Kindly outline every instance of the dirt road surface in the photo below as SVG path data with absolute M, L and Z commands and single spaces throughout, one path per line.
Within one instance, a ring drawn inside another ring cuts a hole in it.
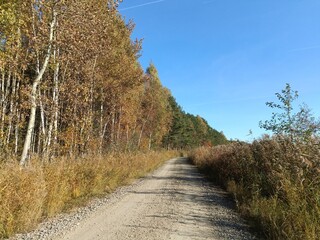
M 205 180 L 195 167 L 190 164 L 187 159 L 183 158 L 171 159 L 162 167 L 138 183 L 127 188 L 124 193 L 113 201 L 111 195 L 111 201 L 101 206 L 65 234 L 55 239 L 64 240 L 97 240 L 108 239 L 112 240 L 137 239 L 141 240 L 164 239 L 184 240 L 191 239 L 256 239 L 248 232 L 248 228 L 244 223 L 237 215 L 233 209 L 233 203 L 222 190 L 213 186 Z

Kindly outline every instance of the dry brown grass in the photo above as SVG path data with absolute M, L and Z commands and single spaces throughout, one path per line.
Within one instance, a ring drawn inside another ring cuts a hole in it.
M 287 139 L 262 139 L 251 144 L 243 143 L 236 143 L 229 145 L 210 148 L 200 148 L 192 152 L 190 156 L 194 163 L 216 181 L 221 184 L 234 195 L 240 212 L 265 236 L 269 239 L 320 239 L 320 177 L 319 173 L 320 157 L 319 146 L 313 143 L 293 143 Z
M 90 156 L 79 159 L 71 159 L 65 158 L 55 159 L 52 163 L 43 164 L 34 159 L 31 166 L 26 169 L 21 170 L 18 164 L 2 164 L 0 167 L 0 238 L 6 238 L 18 232 L 23 232 L 32 229 L 44 218 L 51 217 L 59 213 L 84 204 L 91 198 L 95 196 L 101 196 L 112 191 L 118 186 L 130 183 L 134 179 L 142 176 L 154 169 L 173 156 L 177 156 L 178 152 L 168 151 L 155 152 L 128 154 L 115 154 L 102 157 L 96 156 Z

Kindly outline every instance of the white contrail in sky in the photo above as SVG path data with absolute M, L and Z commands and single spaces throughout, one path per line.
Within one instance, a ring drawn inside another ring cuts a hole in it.
M 207 1 L 203 1 L 202 4 L 207 4 L 212 3 L 218 1 L 216 0 L 209 0 Z
M 118 10 L 122 11 L 141 7 L 148 5 L 156 4 L 157 3 L 163 2 L 166 0 L 156 0 L 158 1 L 154 1 L 138 5 L 133 6 L 120 9 Z
M 312 46 L 301 48 L 297 48 L 289 50 L 288 52 L 294 52 L 303 51 L 307 50 L 316 49 L 320 48 L 320 45 L 314 45 L 316 46 Z

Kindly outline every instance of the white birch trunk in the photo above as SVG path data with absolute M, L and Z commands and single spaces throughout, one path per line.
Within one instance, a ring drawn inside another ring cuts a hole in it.
M 104 133 L 103 121 L 104 109 L 103 103 L 101 103 L 100 108 L 100 140 L 99 153 L 102 154 L 103 143 Z
M 1 113 L 1 118 L 0 133 L 1 141 L 3 140 L 4 128 L 4 126 L 5 122 L 4 124 L 5 119 L 4 115 L 5 111 L 4 106 L 5 98 L 4 100 L 5 92 L 4 93 L 5 85 L 5 71 L 3 68 L 1 83 L 1 110 L 2 108 Z M 0 145 L 1 144 L 3 143 L 0 143 Z
M 40 71 L 33 83 L 31 93 L 30 99 L 31 101 L 31 105 L 30 116 L 28 124 L 27 133 L 25 138 L 23 150 L 20 161 L 20 165 L 23 166 L 27 163 L 26 162 L 31 143 L 31 141 L 34 131 L 35 119 L 36 115 L 36 111 L 37 103 L 36 105 L 37 92 L 37 88 L 40 83 L 45 72 L 47 68 L 51 54 L 52 42 L 54 33 L 54 29 L 56 24 L 57 13 L 53 10 L 53 18 L 51 23 L 50 24 L 49 44 L 44 62 Z
M 15 99 L 16 93 L 16 77 L 15 74 L 12 80 L 12 88 L 10 100 L 9 106 L 8 127 L 7 134 L 7 138 L 6 140 L 7 146 L 10 142 L 12 128 L 12 124 L 14 109 L 16 102 L 16 97 Z
M 117 134 L 117 145 L 119 145 L 121 133 L 121 125 L 122 111 L 122 107 L 119 107 L 119 114 L 118 119 Z
M 21 113 L 19 108 L 18 105 L 17 105 L 15 109 L 16 118 L 15 129 L 15 154 L 19 153 L 18 152 L 19 135 L 19 130 L 21 118 Z M 20 87 L 20 80 L 18 77 L 17 81 L 16 92 L 16 101 L 17 101 L 19 96 L 18 95 Z
M 59 83 L 58 85 L 60 65 L 58 61 L 57 63 L 57 51 L 55 48 L 53 55 L 53 59 L 55 66 L 54 74 L 53 78 L 54 86 L 53 92 L 52 99 L 54 105 L 53 110 L 51 114 L 51 119 L 49 124 L 48 131 L 45 144 L 45 155 L 49 155 L 51 151 L 52 136 L 53 134 L 53 146 L 55 147 L 56 142 L 57 138 L 58 115 L 58 89 Z
M 138 149 L 140 146 L 142 137 L 145 125 L 147 121 L 145 120 L 141 128 L 141 130 L 139 135 L 138 144 Z
M 152 140 L 152 133 L 150 133 L 149 138 L 149 150 L 151 150 Z
M 114 145 L 115 136 L 114 138 L 115 129 L 115 114 L 114 109 L 112 113 L 111 126 L 111 131 L 110 136 L 111 140 L 111 144 L 112 148 Z
M 59 61 L 56 65 L 56 67 L 54 77 L 54 90 L 53 94 L 54 104 L 54 139 L 53 144 L 55 148 L 57 143 L 58 127 L 59 107 L 59 74 L 60 66 Z
M 17 123 L 15 125 L 15 149 L 14 151 L 16 155 L 18 151 L 19 135 L 19 124 L 18 124 L 20 121 L 20 114 L 18 110 L 16 111 Z

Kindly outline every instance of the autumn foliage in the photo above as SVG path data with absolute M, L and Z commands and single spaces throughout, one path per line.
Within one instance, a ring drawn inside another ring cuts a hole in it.
M 92 152 L 103 152 L 113 149 L 121 150 L 144 149 L 160 145 L 163 136 L 170 128 L 171 116 L 168 100 L 170 92 L 161 85 L 155 66 L 151 65 L 145 74 L 138 61 L 141 48 L 141 40 L 132 41 L 130 37 L 134 27 L 133 23 L 126 24 L 118 12 L 114 1 L 39 1 L 33 0 L 17 1 L 2 1 L 0 8 L 0 96 L 1 100 L 0 127 L 0 147 L 4 155 L 21 156 L 21 165 L 25 164 L 30 156 L 36 154 L 45 159 L 63 155 L 76 155 Z
M 175 111 L 169 99 L 173 99 L 169 90 L 162 86 L 156 67 L 152 63 L 144 73 L 138 60 L 142 46 L 142 40 L 130 40 L 134 26 L 133 22 L 126 23 L 117 10 L 118 1 L 110 0 L 55 1 L 31 0 L 23 1 L 19 0 L 1 1 L 0 10 L 0 148 L 3 158 L 9 155 L 18 159 L 21 165 L 26 165 L 30 156 L 36 155 L 46 161 L 58 156 L 70 155 L 75 156 L 91 153 L 101 153 L 115 150 L 126 151 L 156 148 L 163 146 L 177 148 L 181 148 L 189 144 L 173 144 L 171 135 L 175 135 L 175 131 L 170 131 L 177 120 Z M 192 128 L 194 124 L 189 121 L 188 126 Z M 201 145 L 204 141 L 195 144 Z

